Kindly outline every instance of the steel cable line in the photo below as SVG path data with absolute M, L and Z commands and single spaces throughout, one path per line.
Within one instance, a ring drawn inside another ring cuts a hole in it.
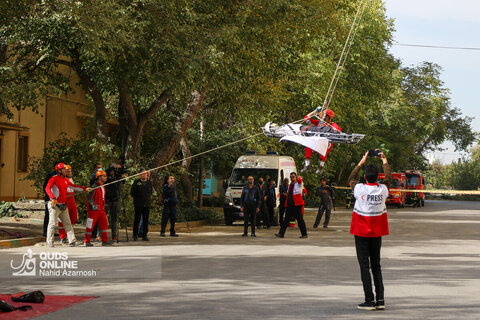
M 347 51 L 344 57 L 344 59 L 341 65 L 341 70 L 340 68 L 339 74 L 336 78 L 334 86 L 331 94 L 329 98 L 328 99 L 327 106 L 332 104 L 331 103 L 335 90 L 344 69 L 345 63 L 352 45 L 354 41 L 355 37 L 360 25 L 363 15 L 368 4 L 368 0 L 367 0 L 363 6 L 363 8 L 361 12 L 351 40 L 349 43 Z
M 334 92 L 332 90 L 337 74 L 341 66 L 341 64 L 344 58 L 345 53 L 350 41 L 350 39 L 352 35 L 355 28 L 358 28 L 357 24 L 357 20 L 361 11 L 363 6 L 363 2 L 369 0 L 360 0 L 360 4 L 357 10 L 351 27 L 348 34 L 347 38 L 343 47 L 339 61 L 338 61 L 336 66 L 335 71 L 326 94 L 322 108 L 323 111 L 323 109 L 328 100 L 329 94 L 333 95 Z
M 431 45 L 413 44 L 409 44 L 394 42 L 396 43 L 392 43 L 392 45 L 400 46 L 413 47 L 429 48 L 440 49 L 446 49 L 461 50 L 465 50 L 480 51 L 480 47 L 463 47 L 449 46 Z

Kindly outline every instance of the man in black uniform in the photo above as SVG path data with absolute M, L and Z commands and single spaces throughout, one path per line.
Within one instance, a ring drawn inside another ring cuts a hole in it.
M 257 186 L 254 185 L 254 180 L 253 176 L 248 176 L 248 184 L 242 189 L 241 200 L 241 211 L 244 216 L 244 232 L 242 236 L 244 237 L 248 236 L 248 224 L 250 220 L 251 226 L 251 236 L 256 238 L 255 232 L 256 214 L 259 213 L 263 195 L 259 190 Z
M 268 178 L 268 184 L 266 188 L 266 204 L 268 215 L 268 222 L 267 229 L 269 229 L 273 223 L 274 215 L 274 210 L 276 206 L 276 193 L 274 184 L 274 180 L 270 178 L 269 180 Z
M 165 235 L 165 231 L 168 221 L 170 220 L 171 227 L 170 228 L 170 237 L 178 237 L 175 231 L 176 213 L 176 208 L 178 201 L 178 194 L 176 189 L 175 178 L 169 175 L 164 183 L 163 192 L 163 196 L 164 208 L 162 216 L 161 225 L 161 236 L 164 237 Z
M 334 191 L 331 187 L 326 184 L 326 178 L 320 178 L 321 185 L 316 189 L 316 196 L 320 196 L 321 202 L 315 222 L 313 228 L 317 228 L 319 224 L 324 212 L 325 212 L 325 218 L 323 228 L 327 228 L 330 220 L 332 204 L 332 200 L 334 196 Z
M 279 225 L 282 225 L 284 217 L 285 212 L 286 210 L 285 205 L 285 201 L 286 201 L 289 184 L 289 179 L 287 178 L 285 178 L 282 185 L 279 188 L 280 197 L 279 212 Z
M 259 179 L 258 185 L 258 189 L 261 194 L 260 213 L 257 217 L 257 227 L 261 226 L 260 225 L 260 219 L 261 221 L 262 219 L 264 228 L 269 228 L 270 224 L 267 207 L 266 201 L 267 199 L 267 194 L 268 192 L 267 187 L 264 182 L 264 180 L 261 176 Z
M 105 198 L 106 202 L 106 211 L 109 216 L 110 220 L 110 224 L 112 236 L 112 241 L 118 241 L 118 221 L 120 210 L 120 205 L 119 203 L 122 185 L 126 182 L 125 181 L 109 184 L 110 183 L 121 179 L 125 177 L 125 172 L 120 164 L 112 163 L 106 171 L 107 175 L 107 179 L 106 194 Z
M 131 195 L 134 200 L 135 215 L 134 219 L 133 234 L 133 240 L 136 241 L 138 240 L 138 230 L 141 217 L 143 221 L 142 241 L 149 241 L 147 235 L 148 233 L 149 217 L 151 201 L 151 197 L 153 193 L 153 186 L 151 181 L 147 177 L 147 173 L 144 169 L 140 176 L 140 179 L 135 180 L 132 185 L 131 191 Z

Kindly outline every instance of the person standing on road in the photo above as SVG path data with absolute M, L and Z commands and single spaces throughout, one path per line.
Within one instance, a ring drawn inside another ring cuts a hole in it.
M 359 262 L 365 298 L 365 302 L 358 305 L 357 308 L 365 310 L 385 310 L 384 289 L 380 261 L 380 255 L 382 240 L 382 236 L 389 234 L 387 214 L 387 210 L 385 202 L 389 194 L 388 189 L 391 183 L 391 172 L 387 159 L 384 154 L 377 149 L 378 155 L 382 160 L 385 177 L 384 184 L 377 184 L 379 169 L 375 164 L 369 164 L 364 167 L 364 176 L 367 183 L 357 183 L 357 177 L 361 168 L 366 162 L 369 152 L 365 154 L 356 167 L 349 176 L 348 180 L 351 186 L 356 200 L 353 211 L 350 231 L 355 237 L 355 244 L 358 262 Z M 372 273 L 375 286 L 376 296 L 376 302 L 372 289 L 370 269 Z
M 57 174 L 50 178 L 44 191 L 48 194 L 50 200 L 48 204 L 49 212 L 49 221 L 47 233 L 47 244 L 50 248 L 54 246 L 54 232 L 58 219 L 60 219 L 66 231 L 68 241 L 70 246 L 75 246 L 76 240 L 73 228 L 71 224 L 66 202 L 67 186 L 71 186 L 85 190 L 85 188 L 80 186 L 75 185 L 66 178 L 66 168 L 64 163 L 58 163 L 55 167 Z
M 274 217 L 274 210 L 276 206 L 276 193 L 274 184 L 274 180 L 270 178 L 268 181 L 268 184 L 266 190 L 267 195 L 266 199 L 266 203 L 268 218 L 269 224 L 267 225 L 267 229 L 271 229 L 270 228 L 273 223 Z
M 91 186 L 96 183 L 97 179 L 96 174 L 97 171 L 103 171 L 101 163 L 95 163 L 93 170 L 94 170 L 90 178 L 90 186 Z M 99 231 L 98 225 L 99 224 L 95 223 L 93 229 L 92 234 L 96 241 L 101 241 L 101 234 Z
M 330 186 L 326 184 L 326 178 L 320 178 L 321 185 L 316 189 L 316 196 L 320 196 L 321 202 L 313 228 L 317 228 L 320 222 L 324 212 L 325 212 L 325 218 L 323 228 L 327 228 L 330 220 L 332 205 L 333 204 L 332 200 L 334 196 L 334 190 Z
M 304 201 L 302 197 L 303 189 L 303 182 L 301 177 L 294 172 L 293 171 L 290 175 L 291 182 L 288 189 L 287 193 L 287 197 L 285 205 L 287 212 L 286 216 L 281 227 L 279 231 L 275 236 L 283 238 L 286 230 L 290 222 L 293 217 L 298 221 L 298 225 L 300 229 L 301 233 L 300 238 L 307 238 L 307 232 L 305 222 L 303 218 L 302 209 L 304 205 Z
M 112 163 L 106 171 L 107 175 L 107 179 L 106 194 L 106 211 L 109 213 L 112 241 L 118 241 L 118 222 L 120 211 L 120 197 L 122 186 L 125 182 L 125 181 L 114 183 L 112 183 L 125 177 L 125 172 L 123 168 L 120 164 Z
M 162 215 L 161 227 L 161 231 L 160 235 L 165 238 L 165 232 L 169 219 L 171 224 L 170 229 L 170 237 L 178 237 L 178 235 L 175 231 L 176 215 L 178 199 L 178 194 L 176 188 L 175 179 L 173 176 L 169 175 L 164 183 L 163 191 L 163 195 L 164 209 Z
M 50 201 L 50 197 L 49 196 L 45 190 L 47 185 L 49 181 L 53 176 L 57 175 L 57 170 L 52 170 L 54 171 L 49 172 L 46 177 L 44 181 L 43 187 L 44 193 L 45 208 L 45 212 L 43 226 L 43 236 L 47 238 L 47 233 L 49 221 L 49 207 L 48 205 Z M 55 162 L 55 168 L 59 163 L 61 162 Z
M 256 217 L 258 224 L 257 222 L 257 227 L 260 227 L 260 220 L 262 220 L 264 229 L 265 228 L 269 228 L 270 224 L 268 213 L 267 204 L 266 205 L 267 194 L 268 192 L 267 187 L 264 182 L 264 180 L 261 176 L 259 179 L 258 185 L 258 189 L 262 196 L 261 195 L 260 202 L 260 214 Z
M 92 186 L 92 190 L 89 192 L 87 200 L 87 208 L 88 216 L 86 224 L 84 246 L 89 247 L 94 246 L 90 243 L 93 227 L 96 223 L 100 229 L 102 241 L 102 246 L 107 246 L 112 244 L 108 240 L 108 221 L 105 210 L 105 203 L 106 191 L 104 185 L 107 180 L 106 171 L 100 170 L 96 172 L 96 182 Z
M 133 231 L 133 240 L 136 241 L 138 240 L 138 232 L 140 220 L 141 218 L 143 220 L 142 241 L 149 241 L 148 235 L 149 217 L 151 202 L 151 197 L 153 193 L 153 187 L 152 183 L 148 178 L 148 174 L 143 168 L 141 173 L 140 178 L 134 181 L 131 188 L 131 196 L 133 197 L 134 203 L 135 213 Z
M 78 213 L 77 206 L 75 201 L 74 192 L 77 191 L 83 191 L 83 188 L 76 188 L 70 185 L 69 185 L 67 189 L 66 200 L 67 207 L 72 227 L 77 223 L 78 217 Z M 59 221 L 58 226 L 60 239 L 62 243 L 67 243 L 67 235 L 65 231 L 64 227 L 61 221 Z M 70 165 L 66 165 L 66 178 L 70 181 L 73 186 L 74 183 L 72 176 L 72 168 Z
M 289 183 L 289 179 L 287 178 L 285 178 L 282 185 L 279 188 L 280 199 L 279 202 L 279 225 L 282 225 L 284 219 L 285 209 L 285 203 L 287 196 L 288 189 Z
M 248 224 L 250 220 L 251 226 L 251 236 L 256 237 L 255 231 L 256 219 L 256 214 L 259 213 L 260 209 L 262 194 L 254 183 L 254 179 L 253 176 L 248 176 L 248 185 L 244 186 L 242 190 L 241 199 L 241 209 L 240 209 L 243 214 L 244 220 L 244 232 L 242 236 L 244 237 L 248 236 Z

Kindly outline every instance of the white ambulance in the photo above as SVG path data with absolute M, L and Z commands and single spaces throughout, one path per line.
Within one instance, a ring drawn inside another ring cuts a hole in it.
M 243 187 L 247 185 L 247 178 L 253 175 L 256 185 L 261 176 L 267 184 L 268 178 L 274 179 L 277 199 L 273 225 L 278 225 L 279 188 L 284 178 L 288 178 L 291 172 L 296 172 L 296 167 L 294 159 L 288 156 L 279 156 L 277 152 L 268 152 L 265 154 L 261 154 L 253 152 L 247 152 L 247 154 L 240 157 L 237 161 L 230 178 L 224 185 L 226 190 L 225 195 L 226 201 L 224 207 L 225 224 L 230 225 L 237 220 L 243 220 L 243 215 L 240 211 L 240 199 Z

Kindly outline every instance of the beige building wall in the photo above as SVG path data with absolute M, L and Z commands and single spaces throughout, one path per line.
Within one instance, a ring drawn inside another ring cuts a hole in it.
M 65 95 L 43 97 L 43 103 L 39 103 L 39 114 L 28 109 L 19 111 L 12 108 L 14 116 L 13 120 L 7 120 L 5 116 L 0 116 L 0 200 L 15 201 L 22 197 L 29 198 L 40 198 L 44 195 L 37 193 L 30 180 L 21 181 L 28 173 L 18 169 L 19 151 L 19 143 L 22 136 L 28 137 L 28 157 L 42 157 L 44 148 L 51 142 L 57 139 L 63 131 L 70 137 L 75 137 L 80 134 L 84 124 L 86 109 L 88 102 L 84 93 L 78 86 L 75 91 Z M 70 76 L 71 84 L 76 84 L 79 80 L 73 72 Z

